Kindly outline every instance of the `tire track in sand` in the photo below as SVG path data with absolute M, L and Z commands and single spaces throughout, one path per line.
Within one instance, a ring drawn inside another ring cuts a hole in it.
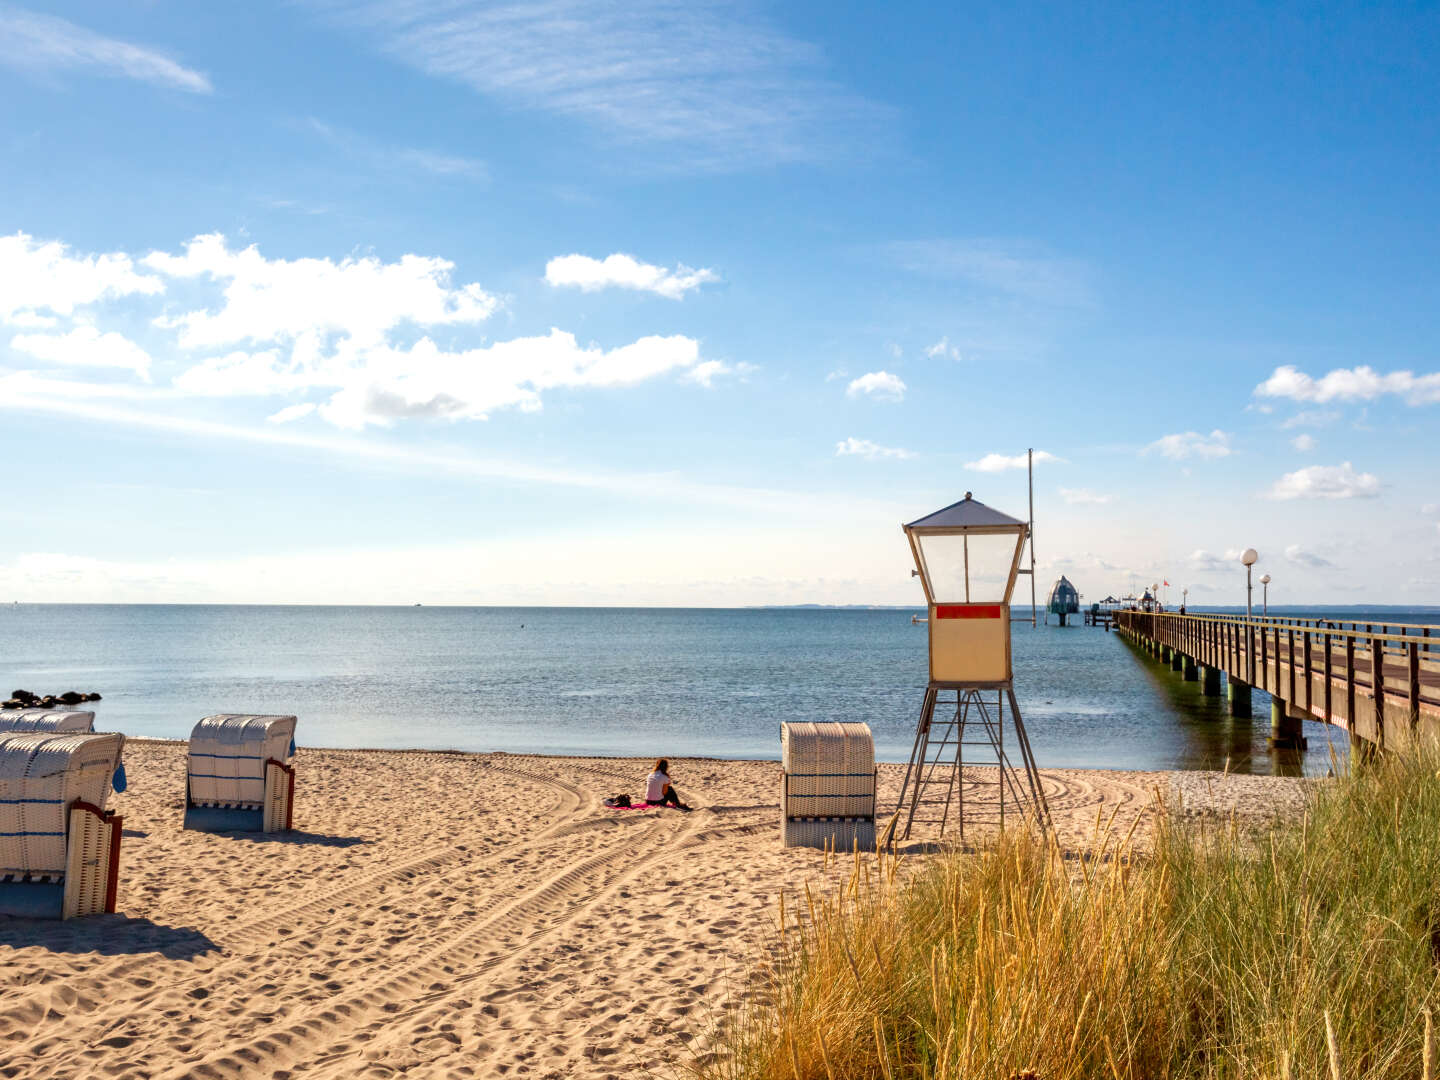
M 658 819 L 644 830 L 645 839 L 623 836 L 600 852 L 580 860 L 536 886 L 488 918 L 469 923 L 393 971 L 386 971 L 325 1001 L 300 1003 L 305 1015 L 239 1044 L 211 1052 L 200 1060 L 159 1073 L 161 1080 L 240 1078 L 287 1066 L 298 1058 L 312 1058 L 314 1048 L 322 1043 L 327 1050 L 342 1038 L 372 1021 L 384 1021 L 427 990 L 441 990 L 438 978 L 454 976 L 456 969 L 492 960 L 496 955 L 492 940 L 495 932 L 508 927 L 531 926 L 526 940 L 537 940 L 590 906 L 572 901 L 597 877 L 603 881 L 594 894 L 671 853 L 663 843 L 645 857 L 634 858 L 635 844 L 657 840 L 668 831 L 666 819 Z

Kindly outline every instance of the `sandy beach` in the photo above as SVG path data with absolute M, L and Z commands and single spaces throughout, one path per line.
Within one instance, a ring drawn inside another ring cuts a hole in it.
M 639 795 L 648 760 L 310 749 L 299 751 L 295 833 L 270 836 L 212 835 L 181 830 L 186 755 L 182 743 L 136 740 L 125 748 L 131 787 L 111 804 L 126 817 L 118 915 L 63 923 L 0 921 L 0 1077 L 616 1077 L 647 1069 L 665 1073 L 705 1052 L 706 1036 L 773 932 L 780 891 L 827 887 L 850 872 L 846 859 L 827 870 L 822 852 L 779 847 L 777 762 L 672 759 L 676 785 L 697 810 L 607 810 L 600 799 L 619 791 Z M 1084 846 L 1099 813 L 1122 830 L 1147 813 L 1157 790 L 1195 810 L 1261 818 L 1299 806 L 1304 781 L 1216 774 L 1047 770 L 1043 776 L 1058 835 L 1065 846 Z M 881 808 L 894 803 L 903 767 L 881 768 Z

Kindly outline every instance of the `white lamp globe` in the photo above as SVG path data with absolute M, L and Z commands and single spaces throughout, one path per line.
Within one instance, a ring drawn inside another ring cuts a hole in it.
M 1253 548 L 1247 548 L 1241 556 L 1242 563 L 1247 566 L 1253 566 L 1258 560 L 1258 552 Z
M 1260 580 L 1262 584 L 1268 585 L 1272 579 L 1268 573 L 1263 575 Z

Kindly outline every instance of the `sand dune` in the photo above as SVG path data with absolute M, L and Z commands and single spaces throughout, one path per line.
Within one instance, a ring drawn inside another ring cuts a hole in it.
M 185 833 L 181 828 L 185 756 L 179 743 L 133 741 L 125 748 L 131 789 L 112 804 L 125 815 L 119 915 L 63 923 L 0 920 L 0 1077 L 617 1077 L 697 1056 L 748 967 L 766 950 L 781 889 L 822 888 L 849 872 L 844 859 L 827 871 L 820 852 L 779 847 L 776 762 L 674 761 L 676 784 L 699 810 L 611 811 L 599 799 L 615 791 L 638 794 L 648 761 L 301 749 L 294 833 L 270 837 Z M 1061 842 L 1076 846 L 1118 806 L 1117 829 L 1145 814 L 1155 791 L 1182 792 L 1192 807 L 1262 814 L 1298 803 L 1299 781 L 1194 774 L 1047 771 L 1043 778 Z M 901 769 L 884 766 L 881 807 L 898 795 Z

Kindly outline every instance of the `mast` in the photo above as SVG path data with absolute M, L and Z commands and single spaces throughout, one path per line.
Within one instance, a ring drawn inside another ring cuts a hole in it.
M 1036 628 L 1038 624 L 1037 619 L 1035 573 L 1033 489 L 1033 448 L 1028 448 L 1027 453 L 1027 467 L 1029 491 L 1029 509 L 1028 534 L 1030 564 L 1029 571 L 1032 602 L 1032 628 Z

